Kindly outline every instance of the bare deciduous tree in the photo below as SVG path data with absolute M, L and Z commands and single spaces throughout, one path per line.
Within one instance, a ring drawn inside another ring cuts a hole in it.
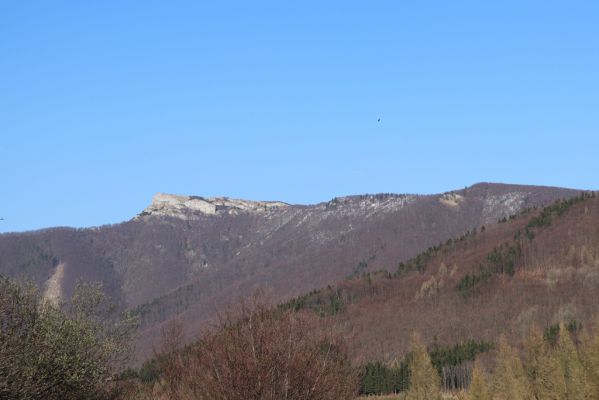
M 181 351 L 174 357 L 168 357 L 164 367 L 164 375 L 159 390 L 164 398 L 175 399 L 245 400 L 250 399 L 279 400 L 328 400 L 350 398 L 357 393 L 357 375 L 349 363 L 343 341 L 326 328 L 324 321 L 312 315 L 292 312 L 274 312 L 271 306 L 260 296 L 255 296 L 249 301 L 240 303 L 237 308 L 229 310 L 221 319 L 217 329 L 204 335 L 198 343 Z

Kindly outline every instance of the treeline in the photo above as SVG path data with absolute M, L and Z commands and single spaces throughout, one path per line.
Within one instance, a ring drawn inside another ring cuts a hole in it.
M 405 392 L 405 400 L 420 400 L 441 399 L 443 390 L 460 388 L 448 386 L 441 372 L 448 366 L 459 360 L 464 374 L 464 390 L 458 392 L 458 398 L 468 400 L 544 400 L 599 399 L 599 319 L 592 334 L 579 332 L 580 323 L 559 324 L 556 333 L 553 326 L 543 332 L 537 328 L 532 328 L 519 350 L 509 344 L 505 336 L 501 336 L 493 357 L 485 356 L 485 363 L 473 353 L 480 354 L 492 349 L 488 344 L 473 342 L 437 352 L 426 351 L 425 347 L 415 338 L 411 353 L 396 367 L 389 367 L 379 363 L 368 363 L 363 370 L 360 392 L 366 395 Z
M 477 293 L 476 288 L 482 283 L 489 281 L 494 275 L 505 274 L 513 276 L 521 263 L 523 249 L 522 240 L 522 233 L 519 229 L 510 242 L 502 244 L 487 255 L 485 262 L 479 266 L 479 270 L 464 275 L 456 285 L 455 289 L 465 297 L 469 297 Z M 583 192 L 579 196 L 563 200 L 559 200 L 552 204 L 543 208 L 539 213 L 530 218 L 525 227 L 524 235 L 530 241 L 534 240 L 540 229 L 550 226 L 554 219 L 563 215 L 568 209 L 574 205 L 596 197 L 595 192 Z M 530 210 L 526 210 L 523 214 L 530 212 Z
M 538 329 L 533 328 L 523 344 L 523 351 L 519 352 L 508 343 L 504 336 L 500 338 L 496 358 L 492 368 L 485 368 L 480 362 L 476 362 L 472 375 L 472 381 L 467 394 L 469 400 L 509 399 L 513 400 L 544 399 L 562 400 L 577 399 L 599 399 L 599 321 L 595 327 L 593 336 L 586 334 L 576 341 L 571 332 L 572 328 L 563 323 L 559 325 L 555 341 L 545 335 Z
M 545 227 L 550 225 L 554 217 L 563 215 L 571 206 L 589 199 L 597 197 L 596 196 L 595 192 L 583 192 L 578 196 L 563 200 L 559 200 L 552 204 L 543 208 L 539 214 L 531 219 L 527 225 L 527 228 Z
M 592 191 L 583 191 L 577 196 L 566 199 L 561 199 L 548 206 L 543 207 L 540 213 L 553 213 L 561 216 L 570 206 L 588 199 L 596 198 L 598 192 Z M 505 223 L 532 212 L 539 208 L 535 206 L 533 207 L 526 208 L 515 214 L 510 215 L 509 217 L 503 217 L 496 222 L 501 223 Z M 542 217 L 536 221 L 529 224 L 529 227 L 535 226 L 548 226 L 550 223 L 537 225 L 536 223 L 545 218 Z
M 513 239 L 500 245 L 491 251 L 477 270 L 466 274 L 456 283 L 455 288 L 463 297 L 468 298 L 477 294 L 480 284 L 490 281 L 494 276 L 502 274 L 513 276 L 521 266 L 523 258 L 523 237 L 533 240 L 540 229 L 549 226 L 555 218 L 562 216 L 571 207 L 586 200 L 596 198 L 596 192 L 583 192 L 578 196 L 563 200 L 559 200 L 550 205 L 543 208 L 536 214 L 532 216 L 526 224 L 524 232 L 516 231 Z M 456 250 L 457 246 L 465 244 L 477 238 L 479 234 L 487 230 L 483 225 L 480 229 L 474 228 L 460 236 L 432 246 L 405 261 L 399 262 L 394 272 L 382 271 L 364 272 L 368 265 L 368 260 L 361 260 L 345 281 L 361 279 L 369 284 L 382 279 L 398 279 L 411 272 L 417 271 L 424 274 L 432 260 L 440 255 Z M 311 309 L 318 315 L 323 316 L 334 315 L 344 310 L 345 305 L 356 301 L 367 293 L 344 293 L 344 285 L 329 286 L 326 288 L 314 290 L 308 293 L 289 300 L 277 306 L 281 311 L 290 310 L 298 311 L 307 309 Z M 535 212 L 536 208 L 530 208 L 509 217 L 510 220 Z M 498 222 L 507 222 L 508 218 L 504 218 Z
M 452 247 L 475 237 L 479 231 L 475 228 L 456 239 L 450 239 L 445 242 L 432 246 L 410 259 L 404 262 L 400 262 L 395 272 L 391 273 L 387 271 L 362 272 L 367 266 L 367 261 L 361 261 L 355 269 L 353 274 L 345 278 L 347 282 L 356 279 L 361 279 L 371 285 L 375 280 L 388 279 L 397 279 L 413 271 L 424 272 L 428 263 L 442 251 L 444 252 L 449 251 Z M 340 285 L 334 286 L 328 285 L 326 288 L 313 290 L 308 293 L 291 299 L 284 303 L 280 303 L 277 307 L 280 311 L 292 310 L 296 312 L 302 310 L 310 309 L 318 315 L 323 316 L 335 315 L 343 310 L 345 305 L 343 296 L 344 288 Z M 351 296 L 353 301 L 359 300 L 361 294 L 353 293 L 347 296 Z M 484 226 L 480 230 L 482 231 L 486 230 Z
M 465 274 L 457 284 L 456 288 L 465 298 L 475 293 L 473 289 L 478 285 L 491 279 L 494 275 L 501 274 L 507 274 L 513 277 L 522 254 L 522 247 L 518 241 L 515 239 L 513 243 L 506 243 L 501 245 L 488 254 L 485 263 L 479 266 L 479 271 Z
M 446 390 L 461 389 L 466 388 L 470 380 L 471 364 L 478 354 L 487 352 L 493 348 L 493 344 L 489 342 L 471 340 L 461 344 L 457 344 L 451 347 L 442 347 L 434 344 L 428 351 L 432 365 L 441 379 L 442 387 Z M 361 380 L 360 393 L 365 395 L 398 393 L 408 390 L 410 385 L 410 366 L 414 357 L 413 353 L 408 353 L 404 359 L 394 365 L 388 366 L 380 362 L 371 362 L 364 365 Z
M 452 347 L 440 347 L 434 343 L 429 353 L 431 358 L 431 362 L 441 377 L 444 389 L 448 390 L 461 389 L 465 388 L 469 384 L 470 378 L 470 363 L 475 360 L 477 355 L 488 352 L 494 348 L 494 344 L 490 342 L 470 340 L 462 344 L 457 344 Z
M 425 272 L 428 263 L 441 252 L 447 252 L 455 246 L 476 237 L 478 233 L 478 231 L 476 227 L 457 238 L 451 238 L 446 241 L 430 247 L 408 260 L 404 262 L 399 263 L 396 271 L 392 275 L 393 278 L 399 278 L 412 271 L 417 271 L 421 273 Z M 486 228 L 482 226 L 480 231 L 484 232 Z
M 364 395 L 377 395 L 394 393 L 398 393 L 406 390 L 409 386 L 409 369 L 408 364 L 411 354 L 406 359 L 395 366 L 387 366 L 379 361 L 367 363 L 363 368 L 361 379 L 360 393 Z
M 335 288 L 330 285 L 326 289 L 314 290 L 308 293 L 289 300 L 287 302 L 278 304 L 277 307 L 278 312 L 292 311 L 297 312 L 308 309 L 313 311 L 316 314 L 322 317 L 327 316 L 334 315 L 342 311 L 345 305 L 341 296 L 343 289 L 341 288 Z

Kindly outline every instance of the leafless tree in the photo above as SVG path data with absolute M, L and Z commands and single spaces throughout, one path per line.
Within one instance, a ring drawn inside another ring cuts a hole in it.
M 198 343 L 181 351 L 174 357 L 167 358 L 160 390 L 165 398 L 176 399 L 245 400 L 250 399 L 279 400 L 328 400 L 350 398 L 357 393 L 357 374 L 349 363 L 343 341 L 327 327 L 325 321 L 313 315 L 291 312 L 276 312 L 259 294 L 223 314 L 217 329 L 204 335 Z

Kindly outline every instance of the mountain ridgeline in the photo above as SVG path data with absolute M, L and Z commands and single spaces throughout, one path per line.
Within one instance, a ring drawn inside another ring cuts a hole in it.
M 353 356 L 358 360 L 388 359 L 403 353 L 407 345 L 398 335 L 403 330 L 421 330 L 426 340 L 436 336 L 445 341 L 468 338 L 480 331 L 479 339 L 493 339 L 493 335 L 484 329 L 505 312 L 508 321 L 549 320 L 551 312 L 587 314 L 586 308 L 572 299 L 572 309 L 547 311 L 529 298 L 534 291 L 498 301 L 498 294 L 484 295 L 486 290 L 511 279 L 519 279 L 545 262 L 562 262 L 561 254 L 543 238 L 580 205 L 546 216 L 541 213 L 535 223 L 527 220 L 534 210 L 510 220 L 510 216 L 580 195 L 579 191 L 558 188 L 484 183 L 438 195 L 406 195 L 384 194 L 343 197 L 315 205 L 291 205 L 280 202 L 265 202 L 157 194 L 151 205 L 129 221 L 114 225 L 83 229 L 61 228 L 0 235 L 0 274 L 13 278 L 29 279 L 43 289 L 47 299 L 56 300 L 69 297 L 78 280 L 99 281 L 120 308 L 134 310 L 141 320 L 137 360 L 146 358 L 160 333 L 160 325 L 179 315 L 190 338 L 228 303 L 265 285 L 276 301 L 288 302 L 288 307 L 312 306 L 339 319 L 339 325 L 352 330 Z M 570 292 L 559 269 L 547 269 L 553 278 L 544 278 L 550 289 Z M 573 261 L 585 242 L 574 229 L 569 256 Z M 477 321 L 474 331 L 462 320 L 472 313 L 479 314 L 487 307 L 494 310 Z M 519 286 L 504 283 L 503 296 L 512 296 Z M 524 310 L 509 305 L 516 300 L 532 305 Z M 588 242 L 584 251 L 592 253 L 595 244 Z M 332 284 L 329 289 L 309 293 Z M 374 335 L 380 345 L 372 346 Z M 432 324 L 438 317 L 446 321 Z

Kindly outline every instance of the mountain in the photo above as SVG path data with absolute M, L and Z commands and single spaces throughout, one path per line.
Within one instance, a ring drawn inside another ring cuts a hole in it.
M 426 344 L 435 348 L 446 348 L 470 341 L 497 343 L 500 335 L 505 334 L 511 343 L 521 343 L 533 325 L 543 329 L 547 338 L 556 334 L 559 322 L 564 322 L 573 333 L 588 329 L 599 315 L 599 197 L 596 193 L 587 193 L 579 197 L 557 202 L 544 208 L 531 209 L 499 223 L 492 224 L 432 247 L 401 264 L 393 274 L 383 271 L 363 275 L 296 298 L 278 307 L 297 309 L 312 309 L 321 315 L 328 315 L 335 329 L 349 339 L 352 358 L 356 364 L 377 360 L 392 364 L 407 354 L 412 333 L 418 332 Z
M 0 234 L 0 273 L 9 277 L 30 279 L 44 289 L 48 298 L 56 300 L 69 296 L 78 279 L 99 281 L 120 308 L 136 310 L 142 322 L 138 347 L 139 360 L 148 354 L 160 330 L 160 324 L 178 314 L 191 336 L 228 302 L 266 285 L 275 299 L 281 301 L 367 272 L 380 270 L 395 271 L 399 264 L 429 247 L 461 235 L 483 225 L 489 225 L 527 209 L 578 195 L 579 191 L 559 188 L 482 183 L 464 189 L 436 195 L 412 195 L 380 194 L 342 197 L 314 205 L 292 205 L 281 202 L 264 202 L 218 198 L 157 194 L 146 209 L 129 221 L 113 225 L 85 229 L 55 228 L 31 232 Z

